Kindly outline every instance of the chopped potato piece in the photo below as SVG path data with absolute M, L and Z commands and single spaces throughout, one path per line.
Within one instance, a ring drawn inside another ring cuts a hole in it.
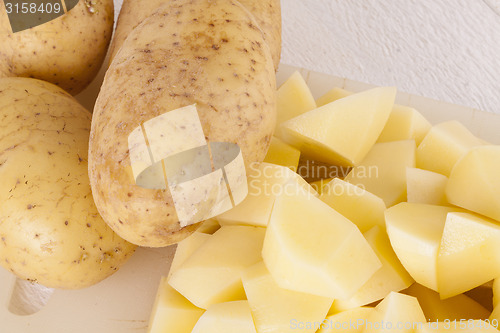
M 210 306 L 197 322 L 192 332 L 193 333 L 257 333 L 254 324 L 248 301 L 244 300 L 236 301 L 215 304 Z M 166 332 L 179 333 L 176 331 L 163 331 Z
M 249 171 L 248 182 L 248 195 L 241 203 L 232 209 L 216 217 L 221 225 L 242 225 L 267 226 L 275 200 L 278 197 L 285 192 L 297 190 L 295 184 L 299 184 L 300 189 L 317 197 L 317 192 L 303 179 L 296 173 L 286 167 L 276 165 L 267 163 L 262 163 L 258 165 L 253 163 Z
M 413 139 L 418 146 L 428 132 L 432 127 L 428 120 L 424 117 L 416 110 L 413 108 L 395 104 L 384 128 L 377 141 L 378 142 L 384 142 L 406 140 Z
M 476 215 L 460 212 L 454 212 L 448 214 L 444 228 L 437 263 L 437 274 L 438 290 L 442 299 L 462 293 L 500 276 L 500 223 L 490 219 Z
M 303 193 L 298 195 L 283 195 L 277 198 L 266 233 L 262 255 L 265 263 L 271 274 L 279 286 L 286 289 L 327 297 L 340 298 L 347 298 L 353 295 L 381 266 L 380 261 L 357 227 L 345 217 L 314 196 Z
M 333 298 L 323 297 L 284 289 L 279 287 L 267 269 L 264 263 L 260 262 L 255 265 L 248 268 L 244 273 L 242 278 L 245 291 L 251 308 L 255 323 L 258 332 L 277 333 L 296 332 L 300 327 L 300 332 L 315 332 L 319 327 L 305 328 L 301 328 L 301 323 L 308 323 L 321 322 L 325 317 L 333 301 Z
M 417 298 L 428 321 L 433 321 L 455 320 L 459 321 L 462 319 L 488 319 L 490 312 L 481 305 L 466 295 L 462 294 L 443 300 L 441 300 L 438 293 L 419 284 L 415 283 L 403 292 L 404 293 Z
M 364 158 L 377 139 L 386 123 L 394 103 L 396 89 L 389 87 L 380 87 L 372 89 L 343 98 L 293 118 L 281 124 L 282 135 L 284 140 L 296 147 L 304 154 L 319 161 L 346 166 L 356 165 Z
M 196 307 L 169 285 L 166 278 L 162 276 L 149 324 L 148 333 L 162 333 L 167 332 L 186 333 L 190 333 L 200 317 L 204 312 L 204 310 Z
M 290 119 L 316 108 L 316 103 L 309 88 L 300 73 L 296 71 L 277 89 L 277 118 L 275 135 L 281 138 L 280 124 Z
M 356 225 L 362 233 L 377 225 L 385 230 L 385 219 L 384 214 L 386 207 L 382 199 L 360 187 L 339 179 L 334 179 L 323 187 L 320 199 L 347 218 Z
M 375 309 L 370 307 L 360 307 L 351 309 L 330 315 L 326 318 L 323 327 L 316 333 L 336 333 L 340 332 L 347 333 L 362 333 L 365 326 L 364 324 L 367 320 L 372 314 Z
M 454 211 L 458 211 L 461 209 L 449 207 L 410 203 L 401 203 L 388 209 L 385 214 L 387 231 L 391 244 L 396 254 L 403 265 L 413 278 L 419 283 L 433 290 L 438 290 L 437 275 L 437 258 L 447 214 Z
M 383 266 L 351 297 L 346 300 L 338 299 L 334 301 L 329 313 L 333 313 L 369 304 L 382 299 L 388 295 L 392 291 L 397 292 L 407 288 L 415 281 L 413 279 L 405 269 L 392 249 L 389 239 L 384 229 L 376 226 L 363 234 L 365 238 L 377 255 Z
M 202 233 L 197 231 L 178 243 L 176 249 L 174 257 L 172 260 L 168 275 L 169 278 L 176 269 L 181 265 L 203 244 L 212 236 L 210 234 Z
M 216 232 L 173 272 L 169 280 L 170 285 L 198 307 L 205 309 L 216 303 L 226 302 L 245 299 L 245 296 L 241 280 L 241 275 L 244 270 L 262 259 L 261 252 L 265 229 L 256 227 L 242 226 L 224 226 Z
M 297 149 L 287 144 L 278 138 L 273 136 L 271 140 L 271 144 L 264 160 L 264 162 L 270 163 L 287 167 L 291 168 L 295 172 L 297 169 L 300 156 L 300 151 Z
M 353 94 L 353 92 L 337 87 L 334 87 L 315 101 L 318 107 L 325 105 L 337 100 L 348 96 Z
M 426 319 L 417 299 L 414 297 L 394 292 L 392 292 L 375 307 L 375 311 L 368 317 L 364 333 L 372 333 L 384 331 L 403 333 L 413 333 L 417 327 L 426 322 Z
M 411 203 L 418 203 L 438 205 L 444 205 L 448 204 L 445 191 L 448 179 L 445 175 L 422 169 L 414 168 L 407 168 L 406 172 L 407 188 L 407 201 Z
M 451 174 L 446 190 L 446 194 L 450 203 L 476 212 L 496 220 L 500 222 L 500 146 L 482 146 L 470 150 L 456 165 Z
M 417 167 L 449 176 L 456 162 L 471 148 L 485 144 L 485 142 L 475 136 L 463 125 L 457 121 L 449 121 L 433 126 L 417 148 Z
M 357 185 L 378 196 L 383 199 L 387 207 L 389 207 L 406 200 L 407 189 L 406 188 L 406 167 L 415 167 L 415 142 L 411 140 L 376 143 L 372 149 L 361 163 L 357 166 L 346 176 L 345 181 Z

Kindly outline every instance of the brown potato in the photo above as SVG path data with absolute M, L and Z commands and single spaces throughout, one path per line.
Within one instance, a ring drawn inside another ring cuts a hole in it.
M 262 161 L 270 143 L 276 120 L 276 87 L 274 70 L 270 50 L 253 18 L 238 2 L 229 0 L 206 1 L 200 0 L 170 1 L 130 33 L 108 70 L 94 110 L 90 140 L 89 171 L 94 199 L 103 218 L 120 236 L 135 244 L 153 247 L 165 246 L 179 241 L 196 229 L 197 225 L 181 228 L 169 190 L 155 190 L 138 187 L 130 173 L 131 164 L 128 146 L 128 135 L 144 122 L 166 112 L 196 103 L 204 133 L 209 142 L 236 142 L 240 147 L 246 164 L 256 161 Z
M 84 288 L 97 283 L 112 274 L 127 261 L 135 250 L 135 246 L 118 237 L 101 218 L 92 199 L 87 164 L 88 140 L 92 115 L 73 98 L 59 87 L 43 81 L 26 78 L 0 78 L 0 198 L 0 264 L 21 278 L 40 283 L 48 287 L 70 289 Z
M 99 0 L 92 3 L 82 0 L 66 14 L 44 24 L 25 30 L 13 33 L 7 15 L 6 8 L 0 0 L 0 76 L 15 76 L 36 78 L 56 84 L 70 93 L 75 95 L 81 91 L 91 82 L 98 72 L 104 60 L 112 34 L 114 13 L 113 0 Z
M 275 68 L 277 69 L 280 61 L 281 49 L 281 11 L 280 0 L 239 0 L 239 2 L 247 8 L 255 17 L 264 35 L 264 38 L 270 46 Z M 113 59 L 124 41 L 133 29 L 139 25 L 142 21 L 153 13 L 163 4 L 167 3 L 167 0 L 150 0 L 146 1 L 134 0 L 124 0 L 118 19 L 117 25 L 110 49 L 110 61 Z

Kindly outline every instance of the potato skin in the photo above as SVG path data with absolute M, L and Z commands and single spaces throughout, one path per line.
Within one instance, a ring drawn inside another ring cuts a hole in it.
M 281 51 L 281 11 L 280 0 L 239 0 L 240 3 L 254 15 L 256 20 L 264 35 L 264 38 L 270 47 L 275 69 L 277 69 L 280 61 Z M 124 0 L 117 22 L 115 33 L 110 48 L 110 61 L 113 59 L 125 40 L 132 30 L 136 27 L 145 19 L 154 13 L 160 7 L 169 0 L 150 0 L 146 1 L 134 0 Z
M 68 94 L 56 86 L 42 81 L 26 78 L 0 78 L 0 185 L 0 264 L 21 278 L 37 282 L 49 287 L 69 289 L 84 288 L 99 282 L 116 271 L 133 253 L 136 247 L 117 236 L 106 224 L 99 215 L 92 198 L 87 169 L 88 138 L 90 129 L 91 115 Z
M 254 161 L 262 161 L 268 148 L 276 120 L 276 82 L 270 50 L 254 20 L 238 2 L 227 0 L 172 0 L 140 25 L 131 33 L 117 54 L 107 73 L 94 110 L 90 141 L 89 172 L 94 200 L 103 218 L 120 236 L 137 245 L 152 247 L 159 247 L 175 243 L 188 236 L 198 226 L 194 225 L 181 229 L 169 191 L 147 189 L 137 186 L 129 170 L 131 164 L 128 149 L 128 134 L 143 122 L 171 110 L 196 103 L 207 141 L 236 143 L 240 146 L 246 165 Z
M 98 0 L 93 6 L 94 13 L 90 12 L 85 0 L 80 0 L 78 4 L 66 14 L 39 26 L 12 34 L 7 14 L 2 0 L 0 0 L 0 77 L 10 76 L 31 77 L 54 83 L 74 95 L 80 92 L 91 82 L 98 72 L 104 59 L 112 35 L 114 14 L 113 0 Z

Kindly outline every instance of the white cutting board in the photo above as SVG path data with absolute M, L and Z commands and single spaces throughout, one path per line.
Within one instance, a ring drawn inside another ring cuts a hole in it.
M 4 269 L 0 267 L 0 333 L 142 333 L 147 331 L 147 326 L 157 287 L 161 276 L 167 274 L 175 247 L 159 249 L 139 248 L 122 269 L 106 280 L 92 287 L 83 290 L 73 291 L 56 290 L 45 307 L 37 313 L 29 316 L 12 315 L 7 309 L 15 277 Z M 477 135 L 491 142 L 500 144 L 500 115 L 493 114 L 403 93 L 398 93 L 398 103 L 415 107 L 420 111 L 433 123 L 453 119 L 460 120 Z M 345 88 L 354 92 L 371 87 L 371 85 L 300 69 L 314 95 L 318 97 L 334 86 Z M 297 68 L 282 64 L 277 75 L 279 85 Z M 95 94 L 98 90 L 99 83 L 95 82 L 92 88 Z

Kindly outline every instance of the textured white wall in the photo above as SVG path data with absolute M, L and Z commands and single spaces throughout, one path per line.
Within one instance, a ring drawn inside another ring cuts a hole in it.
M 281 0 L 283 19 L 283 41 L 282 62 L 355 80 L 381 85 L 396 85 L 400 90 L 500 114 L 500 17 L 485 2 L 498 6 L 499 0 Z M 116 10 L 120 8 L 122 0 L 115 0 Z
M 283 22 L 283 49 L 282 62 L 361 81 L 382 85 L 396 85 L 400 90 L 500 114 L 500 16 L 481 0 L 282 0 Z M 492 4 L 499 0 L 487 0 Z

